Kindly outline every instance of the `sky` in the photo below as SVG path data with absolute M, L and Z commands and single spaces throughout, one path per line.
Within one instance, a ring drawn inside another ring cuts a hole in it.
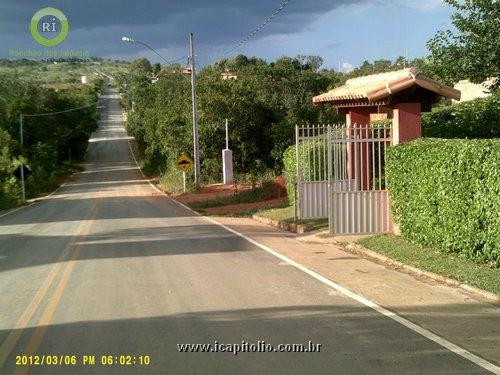
M 324 60 L 324 67 L 346 71 L 360 65 L 364 60 L 389 59 L 393 60 L 407 53 L 409 58 L 427 56 L 426 42 L 439 30 L 450 28 L 452 9 L 438 0 L 291 0 L 278 15 L 250 40 L 229 54 L 225 53 L 254 30 L 282 4 L 284 0 L 154 0 L 59 0 L 45 1 L 23 0 L 0 0 L 0 58 L 7 58 L 10 50 L 40 50 L 44 49 L 86 51 L 92 56 L 128 60 L 143 56 L 158 61 L 155 55 L 140 45 L 120 41 L 123 35 L 145 42 L 157 50 L 168 60 L 183 59 L 188 53 L 188 34 L 193 31 L 197 58 L 200 65 L 210 64 L 222 58 L 242 54 L 259 57 L 271 61 L 283 56 L 320 55 Z M 30 20 L 36 11 L 48 6 L 57 8 L 67 16 L 70 26 L 67 38 L 56 47 L 43 47 L 34 40 L 29 31 Z

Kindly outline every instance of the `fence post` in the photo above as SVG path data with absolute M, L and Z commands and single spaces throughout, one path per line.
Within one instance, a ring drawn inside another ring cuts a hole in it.
M 331 125 L 327 125 L 327 139 L 326 143 L 327 149 L 327 174 L 328 182 L 327 189 L 328 193 L 327 200 L 327 206 L 329 231 L 330 235 L 333 235 L 333 216 L 332 197 L 333 193 L 332 174 L 332 150 Z

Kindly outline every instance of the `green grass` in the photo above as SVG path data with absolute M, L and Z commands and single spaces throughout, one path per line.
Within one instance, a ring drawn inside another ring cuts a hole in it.
M 294 206 L 287 206 L 287 207 L 268 209 L 260 210 L 254 213 L 258 216 L 274 220 L 286 222 L 295 222 L 294 217 Z M 311 231 L 320 229 L 328 227 L 328 219 L 312 219 L 310 220 L 299 220 L 295 223 L 305 226 L 306 231 Z
M 433 249 L 425 248 L 415 244 L 410 243 L 402 238 L 392 235 L 378 235 L 359 240 L 358 243 L 367 248 L 409 265 L 447 277 L 500 295 L 500 269 L 494 267 L 486 264 L 480 264 L 457 256 L 453 254 L 446 254 Z
M 271 208 L 267 208 L 257 207 L 259 208 L 254 208 L 241 211 L 237 212 L 229 213 L 217 214 L 214 216 L 234 217 L 244 217 L 251 218 L 253 215 L 258 214 L 263 210 L 267 210 Z M 206 213 L 202 210 L 198 210 L 202 213 Z M 278 207 L 282 207 L 283 206 L 278 206 Z M 272 208 L 274 209 L 277 207 Z M 271 207 L 273 206 L 268 206 Z

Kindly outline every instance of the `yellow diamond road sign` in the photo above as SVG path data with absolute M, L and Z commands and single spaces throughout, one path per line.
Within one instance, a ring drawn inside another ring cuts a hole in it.
M 184 172 L 188 171 L 190 169 L 193 164 L 193 160 L 187 155 L 183 153 L 179 157 L 176 161 L 176 164 L 179 169 Z

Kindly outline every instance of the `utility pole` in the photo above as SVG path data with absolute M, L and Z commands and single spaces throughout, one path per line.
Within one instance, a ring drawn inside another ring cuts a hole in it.
M 22 188 L 22 195 L 23 203 L 26 199 L 25 178 L 24 175 L 24 164 L 25 163 L 21 162 L 21 171 L 20 169 Z M 23 114 L 20 114 L 20 141 L 22 149 L 24 149 L 24 134 L 23 136 L 24 131 L 23 126 Z
M 195 167 L 194 172 L 194 180 L 196 187 L 199 187 L 201 183 L 200 168 L 199 136 L 198 124 L 197 109 L 196 81 L 195 60 L 194 48 L 193 37 L 193 33 L 189 33 L 190 43 L 190 58 L 191 76 L 192 98 L 192 106 L 193 128 L 193 143 Z

